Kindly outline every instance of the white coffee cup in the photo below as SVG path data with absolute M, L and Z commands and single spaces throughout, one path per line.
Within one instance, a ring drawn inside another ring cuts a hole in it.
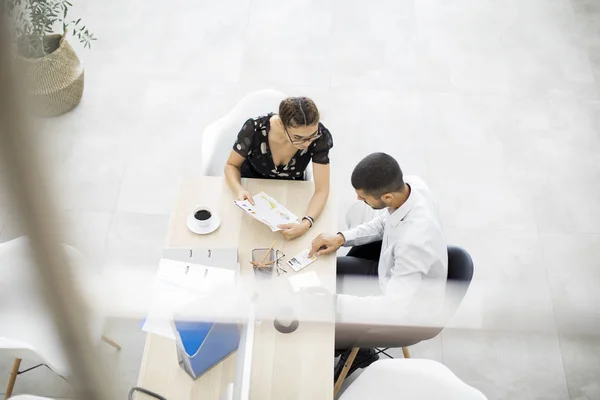
M 194 210 L 192 214 L 193 219 L 196 224 L 200 228 L 205 228 L 210 226 L 214 214 L 210 208 L 203 206 L 197 206 Z

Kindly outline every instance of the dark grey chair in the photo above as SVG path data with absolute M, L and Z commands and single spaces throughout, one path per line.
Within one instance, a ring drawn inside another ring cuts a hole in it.
M 378 352 L 392 358 L 386 351 L 390 348 L 402 347 L 405 358 L 410 358 L 408 347 L 437 336 L 443 330 L 443 326 L 430 327 L 398 326 L 375 326 L 363 324 L 336 324 L 336 348 L 354 348 L 345 362 L 344 367 L 336 383 L 336 389 L 340 386 L 351 367 L 359 347 L 376 347 Z M 474 273 L 474 265 L 471 257 L 467 251 L 457 246 L 448 246 L 448 273 L 444 308 L 447 318 L 451 317 L 459 306 L 467 291 Z
M 474 265 L 470 254 L 465 250 L 456 246 L 448 246 L 448 279 L 447 277 L 448 284 L 446 288 L 446 305 L 453 313 L 460 305 L 471 283 L 474 272 Z

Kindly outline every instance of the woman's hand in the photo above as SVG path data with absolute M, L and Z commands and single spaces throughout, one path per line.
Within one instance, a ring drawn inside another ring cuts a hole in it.
M 237 199 L 238 201 L 242 201 L 247 200 L 253 205 L 255 204 L 253 199 L 251 195 L 246 189 L 242 188 L 237 192 Z
M 291 240 L 301 236 L 309 230 L 311 226 L 309 221 L 304 220 L 300 223 L 284 224 L 277 226 L 282 230 L 282 234 L 286 240 Z

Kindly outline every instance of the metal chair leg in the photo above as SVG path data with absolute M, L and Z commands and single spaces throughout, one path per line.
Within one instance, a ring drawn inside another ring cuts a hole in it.
M 381 348 L 375 348 L 376 352 L 376 354 L 383 354 L 389 358 L 389 359 L 393 359 L 394 357 L 390 355 L 386 352 L 389 348 L 379 349 Z
M 411 358 L 410 351 L 409 353 L 408 347 L 402 347 L 402 351 L 404 356 L 404 358 Z
M 109 345 L 119 351 L 121 350 L 121 346 L 111 339 L 103 335 L 101 338 L 101 340 Z
M 334 397 L 338 393 L 354 361 L 359 350 L 359 347 L 354 347 L 351 351 L 347 360 L 346 361 L 338 379 L 335 383 L 334 390 Z
M 12 394 L 14 387 L 18 374 L 20 365 L 22 360 L 18 358 L 15 358 L 14 360 L 12 369 L 10 374 L 8 383 L 6 388 L 5 395 L 4 399 L 6 400 L 10 398 Z

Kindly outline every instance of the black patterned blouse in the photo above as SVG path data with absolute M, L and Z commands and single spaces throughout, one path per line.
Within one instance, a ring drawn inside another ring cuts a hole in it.
M 310 161 L 319 164 L 329 164 L 330 160 L 328 156 L 329 151 L 333 146 L 333 140 L 331 134 L 323 124 L 319 123 L 318 127 L 321 137 L 312 142 L 306 150 L 298 150 L 286 165 L 276 166 L 273 160 L 268 141 L 268 136 L 270 129 L 270 118 L 272 113 L 265 116 L 248 119 L 238 134 L 233 150 L 246 159 L 240 167 L 241 177 L 253 178 L 293 180 L 304 180 L 304 173 Z

